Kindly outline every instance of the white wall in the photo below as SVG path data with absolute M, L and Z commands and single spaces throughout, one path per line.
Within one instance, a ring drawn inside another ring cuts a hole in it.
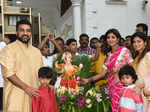
M 106 1 L 104 0 L 84 0 L 84 4 L 86 8 L 86 20 L 84 24 L 86 25 L 86 33 L 88 33 L 91 37 L 95 36 L 99 37 L 100 35 L 105 33 L 109 28 L 118 28 L 121 33 L 123 37 L 127 35 L 131 34 L 135 31 L 135 27 L 137 23 L 146 23 L 150 28 L 150 0 L 148 0 L 148 3 L 145 10 L 142 9 L 142 0 L 127 0 L 127 4 L 123 5 L 106 4 Z M 149 32 L 150 34 L 150 31 Z
M 94 36 L 98 37 L 103 34 L 110 28 L 117 28 L 120 32 L 122 36 L 123 37 L 133 34 L 135 30 L 136 26 L 136 24 L 141 23 L 146 23 L 150 27 L 150 0 L 148 0 L 148 4 L 146 6 L 145 10 L 142 9 L 142 0 L 127 0 L 127 3 L 123 5 L 109 4 L 107 4 L 105 0 L 83 0 L 81 6 L 82 27 L 82 31 L 83 33 L 87 33 L 90 37 L 94 37 Z M 72 26 L 72 8 L 70 8 L 64 16 L 60 18 L 56 25 L 57 35 L 62 35 L 62 37 L 69 38 L 73 37 L 72 30 L 73 30 L 71 26 Z M 68 29 L 66 28 L 70 26 L 70 28 Z M 149 29 L 149 35 L 150 33 L 150 28 Z
M 56 24 L 56 37 L 60 37 L 59 36 L 63 38 L 65 40 L 67 40 L 69 38 L 73 38 L 73 34 L 72 30 L 73 32 L 72 19 L 72 8 L 71 8 L 68 10 L 67 11 L 63 16 L 59 18 Z

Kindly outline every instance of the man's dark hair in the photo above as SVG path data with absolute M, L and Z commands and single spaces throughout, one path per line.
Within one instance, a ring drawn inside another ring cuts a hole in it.
M 89 40 L 89 36 L 85 33 L 82 33 L 79 37 L 80 41 L 82 37 L 87 37 Z
M 60 37 L 58 37 L 54 40 L 58 40 L 62 41 L 63 45 L 64 44 L 64 40 Z
M 143 32 L 146 32 L 146 35 L 148 35 L 148 25 L 143 23 L 140 23 L 135 26 L 137 27 L 142 27 L 143 28 Z
M 137 76 L 135 71 L 133 67 L 129 65 L 126 65 L 122 67 L 119 72 L 119 77 L 120 81 L 121 79 L 124 75 L 128 75 L 132 77 L 134 80 L 133 82 L 134 84 L 137 79 Z
M 125 39 L 121 37 L 120 40 L 122 42 L 126 41 L 125 40 Z
M 26 19 L 23 19 L 19 21 L 16 23 L 16 31 L 18 31 L 19 24 L 20 25 L 25 24 L 30 26 L 32 29 L 32 26 L 30 22 Z
M 94 40 L 100 41 L 99 40 L 97 37 L 93 37 L 92 39 L 91 37 L 90 43 Z
M 69 45 L 73 42 L 77 42 L 74 38 L 70 38 L 72 39 L 68 39 L 66 42 L 66 45 Z
M 100 41 L 104 41 L 106 37 L 104 36 L 106 35 L 101 35 L 99 39 Z
M 63 46 L 65 42 L 64 41 L 61 37 L 58 37 L 54 40 L 60 40 L 63 44 Z M 54 45 L 54 50 L 52 54 L 54 54 L 58 53 L 58 51 L 56 47 Z
M 125 37 L 126 41 L 129 37 L 131 40 L 132 36 L 132 35 L 129 35 Z
M 51 68 L 49 67 L 41 67 L 38 72 L 38 77 L 41 78 L 45 78 L 49 79 L 52 78 L 53 72 Z

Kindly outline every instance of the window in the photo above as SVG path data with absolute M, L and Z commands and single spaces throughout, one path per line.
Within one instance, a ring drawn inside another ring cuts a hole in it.
M 8 16 L 8 26 L 16 26 L 16 22 L 23 19 L 27 19 L 27 16 Z

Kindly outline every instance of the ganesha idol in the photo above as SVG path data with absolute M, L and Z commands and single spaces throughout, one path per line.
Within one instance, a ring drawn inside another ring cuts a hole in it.
M 63 56 L 62 57 L 62 58 L 64 62 L 60 64 L 58 64 L 58 61 L 56 61 L 55 66 L 57 70 L 57 73 L 62 74 L 60 77 L 58 77 L 56 82 L 55 85 L 56 88 L 63 87 L 65 87 L 67 89 L 73 89 L 77 90 L 80 89 L 79 85 L 78 87 L 80 78 L 79 75 L 81 70 L 83 66 L 82 64 L 78 65 L 80 66 L 72 65 L 72 56 L 70 52 L 64 52 Z

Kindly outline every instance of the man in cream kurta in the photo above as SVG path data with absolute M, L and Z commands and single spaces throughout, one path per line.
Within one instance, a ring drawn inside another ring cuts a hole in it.
M 4 77 L 4 88 L 3 107 L 3 112 L 32 112 L 32 96 L 38 96 L 39 94 L 37 89 L 36 89 L 38 86 L 38 78 L 37 74 L 38 70 L 42 65 L 42 56 L 39 50 L 31 45 L 30 43 L 29 45 L 29 41 L 31 37 L 31 24 L 26 20 L 22 20 L 18 22 L 16 28 L 16 33 L 18 40 L 15 42 L 6 46 L 0 54 L 0 62 L 2 66 L 2 70 Z

